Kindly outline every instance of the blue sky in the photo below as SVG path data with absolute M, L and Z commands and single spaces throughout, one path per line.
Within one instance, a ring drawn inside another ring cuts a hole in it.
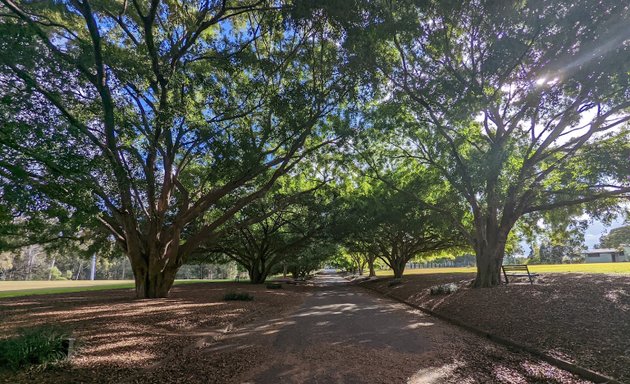
M 610 231 L 610 229 L 616 228 L 624 225 L 624 221 L 622 217 L 620 217 L 613 221 L 610 226 L 605 226 L 601 221 L 595 221 L 589 225 L 585 233 L 585 245 L 591 250 L 594 246 L 594 245 L 598 243 L 601 235 Z
M 599 239 L 604 233 L 608 233 L 610 230 L 624 225 L 624 219 L 622 215 L 616 219 L 609 225 L 604 225 L 600 220 L 595 220 L 589 225 L 585 231 L 584 243 L 589 249 L 593 249 L 595 245 L 599 243 Z M 530 245 L 525 241 L 521 241 L 521 246 L 523 250 L 523 255 L 529 255 L 530 251 Z

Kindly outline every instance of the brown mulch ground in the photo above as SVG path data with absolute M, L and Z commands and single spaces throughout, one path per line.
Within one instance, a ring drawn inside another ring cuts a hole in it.
M 547 274 L 540 276 L 534 285 L 525 282 L 501 286 L 490 289 L 470 289 L 467 285 L 475 276 L 466 274 L 424 274 L 405 276 L 401 285 L 389 286 L 389 279 L 365 282 L 370 287 L 404 300 L 423 306 L 443 315 L 463 321 L 475 327 L 529 346 L 615 378 L 623 382 L 630 382 L 630 277 L 622 275 L 584 274 Z M 460 290 L 450 295 L 429 295 L 429 287 L 450 282 L 460 284 Z
M 200 356 L 194 350 L 211 345 L 226 335 L 225 330 L 249 322 L 277 316 L 297 308 L 303 301 L 303 287 L 288 286 L 280 290 L 268 290 L 263 286 L 233 283 L 201 283 L 174 287 L 168 299 L 134 300 L 132 290 L 119 290 L 48 295 L 4 299 L 0 300 L 0 337 L 10 337 L 17 329 L 39 325 L 52 324 L 71 330 L 80 345 L 79 353 L 69 363 L 44 370 L 33 370 L 17 373 L 0 373 L 0 383 L 88 383 L 185 382 L 192 377 L 203 377 L 203 383 L 224 382 L 238 372 L 249 368 L 248 361 L 255 360 L 254 356 L 265 351 L 250 350 Z M 234 291 L 247 292 L 255 296 L 253 301 L 223 301 L 223 294 Z

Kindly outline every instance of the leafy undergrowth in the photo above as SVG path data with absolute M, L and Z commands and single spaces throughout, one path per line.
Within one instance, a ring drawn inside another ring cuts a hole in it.
M 623 382 L 630 382 L 630 291 L 630 280 L 627 276 L 598 274 L 549 274 L 539 277 L 534 285 L 524 282 L 500 286 L 492 289 L 473 289 L 468 287 L 474 274 L 436 274 L 414 275 L 404 277 L 401 284 L 390 286 L 387 279 L 362 283 L 380 291 L 430 309 L 441 314 L 460 320 L 485 331 L 508 338 L 516 342 L 534 347 L 547 353 L 616 378 Z M 460 287 L 457 292 L 445 295 L 430 295 L 430 287 L 448 283 L 455 283 Z
M 244 292 L 229 292 L 224 295 L 223 299 L 226 301 L 250 301 L 254 299 L 254 297 L 248 293 Z
M 64 360 L 68 355 L 69 343 L 69 333 L 61 328 L 53 326 L 43 326 L 35 328 L 19 329 L 16 336 L 0 340 L 0 370 L 17 371 L 21 369 L 33 367 L 43 368 L 52 363 L 54 363 Z

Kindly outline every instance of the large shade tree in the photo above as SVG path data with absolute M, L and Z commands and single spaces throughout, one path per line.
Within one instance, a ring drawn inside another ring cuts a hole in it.
M 620 248 L 624 245 L 626 246 L 630 246 L 630 226 L 627 225 L 612 229 L 611 229 L 609 233 L 601 236 L 599 242 L 599 246 L 603 248 Z
M 324 263 L 328 262 L 340 253 L 339 245 L 326 236 L 319 236 L 305 246 L 299 249 L 295 254 L 291 256 L 286 265 L 286 269 L 294 279 L 303 279 L 313 272 L 323 267 Z
M 373 244 L 379 258 L 392 269 L 395 278 L 402 278 L 407 263 L 414 257 L 428 256 L 434 253 L 460 247 L 463 243 L 462 237 L 455 228 L 436 211 L 422 208 L 414 204 L 407 194 L 386 188 L 374 194 L 371 204 L 373 211 L 369 215 L 374 219 L 373 226 Z
M 374 237 L 374 232 L 376 223 L 372 215 L 369 207 L 372 202 L 366 195 L 360 192 L 362 188 L 358 187 L 343 198 L 342 208 L 334 225 L 334 229 L 332 234 L 336 241 L 343 246 L 344 254 L 349 258 L 358 274 L 362 275 L 365 267 L 367 266 L 370 278 L 375 276 L 375 264 L 379 255 L 379 250 Z
M 378 142 L 368 141 L 363 143 L 371 149 L 362 149 L 359 159 L 368 159 L 370 167 L 362 161 L 356 161 L 354 172 L 357 176 L 348 182 L 354 186 L 344 198 L 344 209 L 337 220 L 337 233 L 349 253 L 361 255 L 370 267 L 370 275 L 374 275 L 374 262 L 377 257 L 392 269 L 396 278 L 402 277 L 407 263 L 415 257 L 428 257 L 438 252 L 457 249 L 465 245 L 465 240 L 460 233 L 443 214 L 431 208 L 429 204 L 419 205 L 415 197 L 418 193 L 433 204 L 446 204 L 449 199 L 447 192 L 437 173 L 426 167 L 419 167 L 392 159 L 385 159 L 377 164 L 372 163 L 375 157 L 374 152 L 381 152 Z
M 84 215 L 83 226 L 97 223 L 120 245 L 132 263 L 138 297 L 166 297 L 179 267 L 200 245 L 218 239 L 225 231 L 238 225 L 231 220 L 242 208 L 265 195 L 279 177 L 292 170 L 302 157 L 339 138 L 330 127 L 352 86 L 348 75 L 341 70 L 342 54 L 338 44 L 342 37 L 321 12 L 302 5 L 294 18 L 293 4 L 281 1 L 160 1 L 73 0 L 57 2 L 20 2 L 0 0 L 0 174 L 4 195 L 12 189 L 28 191 L 25 195 L 14 194 L 23 210 L 6 214 L 27 220 L 42 212 L 62 210 L 66 216 Z
M 630 188 L 628 161 L 630 154 L 627 125 L 630 118 L 630 31 L 627 27 L 630 20 L 630 11 L 625 3 L 614 0 L 593 1 L 493 1 L 470 0 L 458 2 L 423 2 L 421 7 L 413 1 L 383 2 L 369 30 L 371 39 L 353 39 L 356 52 L 371 52 L 364 62 L 377 68 L 386 89 L 381 102 L 399 110 L 388 121 L 392 156 L 401 156 L 437 170 L 460 202 L 449 206 L 434 205 L 434 209 L 449 217 L 475 250 L 477 262 L 476 287 L 490 287 L 498 284 L 508 236 L 519 218 L 540 212 L 628 195 Z M 426 205 L 422 195 L 418 195 L 419 204 Z
M 223 255 L 235 261 L 248 271 L 250 282 L 256 284 L 263 283 L 270 274 L 278 272 L 284 266 L 291 267 L 298 274 L 304 266 L 310 273 L 313 263 L 318 263 L 329 255 L 309 249 L 319 243 L 323 250 L 330 248 L 324 245 L 328 228 L 332 219 L 332 213 L 329 209 L 330 204 L 326 195 L 317 190 L 319 183 L 315 187 L 285 196 L 280 191 L 272 196 L 256 201 L 245 208 L 241 214 L 247 217 L 261 218 L 248 225 L 232 228 L 223 236 L 207 246 L 198 250 L 206 255 Z

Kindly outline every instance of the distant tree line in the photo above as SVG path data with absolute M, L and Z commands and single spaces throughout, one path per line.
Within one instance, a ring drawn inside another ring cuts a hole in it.
M 39 245 L 30 245 L 15 251 L 0 253 L 0 280 L 84 280 L 90 278 L 91 268 L 91 259 L 82 255 L 74 254 L 70 252 L 56 253 L 47 252 L 45 248 Z M 133 279 L 132 271 L 128 260 L 123 257 L 111 258 L 97 257 L 95 278 L 101 280 L 110 280 Z

